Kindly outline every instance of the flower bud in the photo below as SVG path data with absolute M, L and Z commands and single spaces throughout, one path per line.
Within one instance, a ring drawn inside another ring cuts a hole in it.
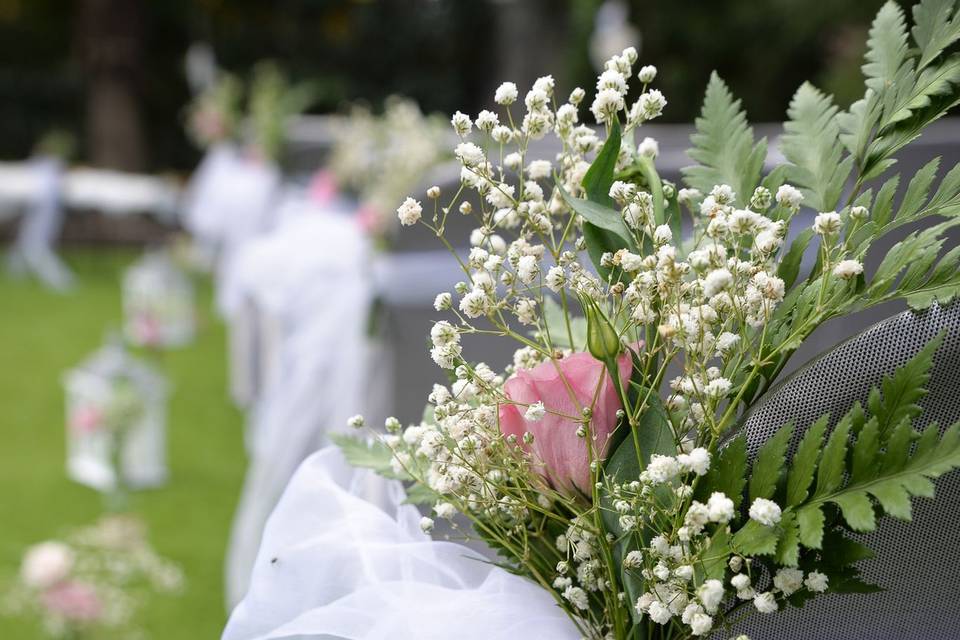
M 588 350 L 594 358 L 603 362 L 615 359 L 621 353 L 621 344 L 616 331 L 607 318 L 592 300 L 584 303 L 587 321 L 587 342 Z

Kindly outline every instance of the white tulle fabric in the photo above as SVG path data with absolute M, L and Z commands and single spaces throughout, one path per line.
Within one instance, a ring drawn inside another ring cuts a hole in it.
M 431 540 L 419 530 L 420 513 L 412 506 L 402 504 L 406 494 L 398 483 L 382 479 L 371 472 L 350 467 L 335 447 L 315 453 L 301 466 L 270 519 L 254 569 L 250 591 L 231 616 L 222 640 L 314 639 L 335 640 L 577 640 L 581 635 L 546 592 L 531 582 L 482 561 L 477 552 L 459 544 Z
M 298 465 L 326 442 L 329 432 L 345 429 L 348 417 L 361 412 L 373 422 L 384 420 L 390 401 L 389 393 L 370 393 L 370 389 L 392 389 L 389 349 L 368 335 L 367 326 L 373 290 L 369 272 L 370 252 L 368 240 L 349 216 L 316 212 L 288 218 L 281 228 L 243 248 L 222 289 L 226 296 L 249 300 L 258 317 L 258 326 L 273 327 L 272 353 L 261 357 L 274 362 L 262 376 L 263 385 L 250 412 L 247 439 L 250 461 L 228 548 L 226 571 L 228 605 L 236 604 L 246 592 L 264 524 Z

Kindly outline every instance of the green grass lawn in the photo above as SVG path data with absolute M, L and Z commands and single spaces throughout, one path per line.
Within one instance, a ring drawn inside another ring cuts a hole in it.
M 93 523 L 102 513 L 102 497 L 92 490 L 68 481 L 64 471 L 64 407 L 61 374 L 100 345 L 107 331 L 121 326 L 120 280 L 124 268 L 138 256 L 134 251 L 99 250 L 68 251 L 65 257 L 79 278 L 76 289 L 66 294 L 56 294 L 31 281 L 13 280 L 0 268 L 0 510 L 0 581 L 6 582 L 16 573 L 24 547 L 58 535 L 75 526 Z M 153 547 L 182 566 L 188 582 L 184 595 L 156 597 L 141 613 L 142 624 L 154 640 L 219 638 L 225 619 L 222 577 L 225 545 L 245 466 L 242 436 L 243 417 L 227 400 L 224 328 L 211 313 L 209 287 L 203 286 L 199 298 L 200 326 L 196 342 L 184 348 L 163 353 L 161 364 L 172 386 L 168 425 L 170 482 L 160 489 L 134 494 L 130 508 L 147 521 Z M 13 640 L 42 638 L 39 627 L 22 620 L 0 618 L 0 638 Z

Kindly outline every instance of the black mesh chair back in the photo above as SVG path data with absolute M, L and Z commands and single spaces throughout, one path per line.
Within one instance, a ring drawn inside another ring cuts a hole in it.
M 960 472 L 951 472 L 936 481 L 936 498 L 913 500 L 913 522 L 904 522 L 884 516 L 876 531 L 859 537 L 877 556 L 860 564 L 864 579 L 886 589 L 880 594 L 827 594 L 811 600 L 801 609 L 788 607 L 773 615 L 753 613 L 737 626 L 733 636 L 743 632 L 753 640 L 835 640 L 842 639 L 892 640 L 908 639 L 939 640 L 960 639 Z M 934 359 L 927 395 L 920 403 L 924 410 L 917 423 L 921 427 L 935 421 L 943 430 L 960 419 L 960 303 L 944 307 L 934 306 L 920 313 L 905 312 L 877 324 L 811 362 L 783 382 L 758 405 L 743 427 L 750 457 L 780 427 L 792 419 L 797 426 L 791 453 L 805 430 L 826 411 L 838 420 L 857 399 L 864 404 L 870 389 L 912 357 L 930 340 L 945 330 L 944 340 Z M 715 635 L 726 639 L 730 633 Z

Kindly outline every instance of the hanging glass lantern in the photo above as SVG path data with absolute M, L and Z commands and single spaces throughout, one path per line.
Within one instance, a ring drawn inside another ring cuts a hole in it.
M 77 482 L 107 493 L 120 491 L 125 488 L 134 489 L 159 486 L 165 482 L 168 474 L 166 462 L 166 402 L 169 386 L 163 376 L 128 353 L 119 339 L 114 338 L 85 361 L 65 374 L 67 467 L 68 476 Z
M 193 339 L 195 327 L 193 287 L 188 277 L 165 252 L 155 251 L 147 254 L 127 270 L 123 283 L 124 333 L 131 344 L 147 347 L 174 347 L 186 345 Z

